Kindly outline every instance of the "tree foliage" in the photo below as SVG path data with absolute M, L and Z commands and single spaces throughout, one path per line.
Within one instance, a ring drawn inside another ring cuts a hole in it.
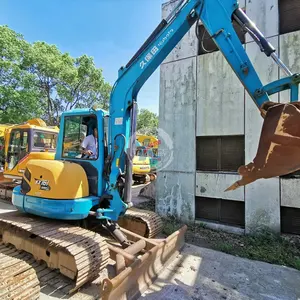
M 15 123 L 23 121 L 32 117 L 35 115 L 39 116 L 42 111 L 37 100 L 40 95 L 39 90 L 36 88 L 34 76 L 24 69 L 24 62 L 30 50 L 30 45 L 25 41 L 21 35 L 14 32 L 6 26 L 1 26 L 0 29 L 0 119 L 2 123 Z
M 33 117 L 42 117 L 45 121 L 51 125 L 58 125 L 58 115 L 67 109 L 89 107 L 96 104 L 105 109 L 108 108 L 109 97 L 111 89 L 110 84 L 105 81 L 102 74 L 102 70 L 96 67 L 93 58 L 83 55 L 77 58 L 73 58 L 67 53 L 63 53 L 54 45 L 50 45 L 44 42 L 39 41 L 32 44 L 28 43 L 22 36 L 5 26 L 0 26 L 0 122 L 18 123 Z
M 105 81 L 102 74 L 102 70 L 96 67 L 93 58 L 86 55 L 74 58 L 68 53 L 63 53 L 54 45 L 47 44 L 46 42 L 39 41 L 32 43 L 27 42 L 22 35 L 5 26 L 0 26 L 0 123 L 19 123 L 35 117 L 40 117 L 46 121 L 49 125 L 58 125 L 58 117 L 63 111 L 75 108 L 91 107 L 95 104 L 107 110 L 109 105 L 109 98 L 111 90 L 110 84 Z M 139 133 L 150 135 L 157 135 L 158 120 L 158 116 L 154 113 L 146 109 L 141 109 L 138 115 L 137 125 L 137 129 Z
M 158 122 L 158 116 L 154 113 L 150 111 L 147 109 L 141 109 L 138 114 L 137 123 L 137 132 L 141 134 L 148 135 L 152 135 L 157 136 Z

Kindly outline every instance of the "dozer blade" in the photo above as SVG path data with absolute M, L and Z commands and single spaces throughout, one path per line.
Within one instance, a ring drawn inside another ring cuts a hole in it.
M 69 294 L 79 289 L 84 283 L 89 282 L 97 278 L 99 274 L 107 265 L 109 258 L 109 251 L 105 239 L 97 233 L 75 226 L 59 222 L 56 220 L 45 219 L 35 216 L 30 216 L 17 212 L 4 213 L 0 215 L 0 233 L 3 243 L 13 245 L 19 250 L 23 250 L 28 253 L 32 254 L 37 261 L 44 261 L 50 269 L 59 269 L 60 273 L 75 281 L 75 285 L 70 289 Z
M 109 244 L 110 254 L 111 259 L 116 261 L 115 268 L 116 276 L 111 279 L 107 278 L 103 280 L 101 287 L 101 299 L 106 300 L 134 300 L 139 298 L 149 287 L 157 277 L 163 268 L 164 268 L 172 261 L 184 244 L 184 236 L 188 226 L 184 226 L 165 239 L 148 239 L 131 232 L 121 227 L 122 232 L 127 236 L 129 240 L 134 242 L 132 245 L 125 249 Z
M 261 178 L 268 178 L 285 175 L 291 173 L 300 169 L 300 102 L 296 102 L 284 104 L 269 102 L 262 109 L 262 115 L 265 116 L 260 138 L 258 150 L 256 156 L 252 162 L 239 168 L 238 173 L 243 177 L 225 190 L 227 191 L 234 190 L 240 186 L 244 186 Z

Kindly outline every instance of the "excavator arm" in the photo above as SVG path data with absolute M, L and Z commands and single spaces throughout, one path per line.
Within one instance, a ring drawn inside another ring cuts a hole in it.
M 165 20 L 164 18 L 126 66 L 120 68 L 118 78 L 113 87 L 110 100 L 109 152 L 106 165 L 108 183 L 107 196 L 111 203 L 110 209 L 97 209 L 97 218 L 117 221 L 131 204 L 132 166 L 132 160 L 134 156 L 137 106 L 137 96 L 140 89 L 146 81 L 183 37 L 188 32 L 195 22 L 201 21 L 210 35 L 261 112 L 268 120 L 267 108 L 276 110 L 277 106 L 271 106 L 269 96 L 287 89 L 291 89 L 291 101 L 298 101 L 298 94 L 299 74 L 293 75 L 278 57 L 273 46 L 266 40 L 262 34 L 239 6 L 237 0 L 182 0 Z M 235 31 L 232 22 L 234 18 L 244 30 L 250 34 L 263 52 L 274 60 L 285 73 L 287 77 L 263 86 L 246 52 Z M 233 188 L 244 184 L 240 182 L 235 184 Z M 122 183 L 125 188 L 120 190 Z M 282 109 L 287 106 L 280 106 Z

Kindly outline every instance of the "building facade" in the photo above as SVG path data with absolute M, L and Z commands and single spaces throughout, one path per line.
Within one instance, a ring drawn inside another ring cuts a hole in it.
M 231 192 L 223 191 L 241 177 L 236 173 L 239 166 L 251 162 L 256 154 L 263 120 L 257 108 L 227 62 L 214 43 L 205 32 L 204 28 L 200 23 L 198 31 L 204 42 L 199 42 L 195 35 L 196 23 L 161 65 L 160 70 L 159 138 L 161 142 L 159 149 L 162 159 L 162 169 L 158 172 L 157 189 L 157 209 L 159 213 L 174 215 L 188 222 L 197 220 L 211 224 L 217 224 L 235 228 L 247 233 L 267 227 L 275 232 L 288 232 L 300 234 L 300 176 L 296 173 L 280 178 L 262 179 Z M 241 0 L 240 5 L 277 50 L 278 54 L 293 73 L 300 71 L 300 0 Z M 272 59 L 265 56 L 249 35 L 245 35 L 238 26 L 234 24 L 241 41 L 264 85 L 284 76 Z M 178 2 L 173 0 L 162 5 L 162 18 L 166 17 L 171 12 Z M 283 102 L 290 98 L 287 91 L 271 97 L 272 101 Z

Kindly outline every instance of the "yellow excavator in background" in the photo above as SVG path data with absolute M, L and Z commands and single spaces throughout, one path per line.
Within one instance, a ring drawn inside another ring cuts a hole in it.
M 132 162 L 133 166 L 132 174 L 133 180 L 135 183 L 139 183 L 143 184 L 147 182 L 150 182 L 151 179 L 149 175 L 151 171 L 151 166 L 149 157 L 145 156 L 139 149 L 143 146 L 142 145 L 137 138 L 136 143 L 136 152 Z
M 155 180 L 157 176 L 156 177 L 156 172 L 159 159 L 158 154 L 158 149 L 159 141 L 155 136 L 151 135 L 136 134 L 137 141 L 140 145 L 137 147 L 136 151 L 136 155 L 133 161 L 133 167 L 135 168 L 137 163 L 135 158 L 139 158 L 139 162 L 140 162 L 144 161 L 148 166 L 147 175 L 147 180 L 141 183 L 144 183 Z
M 2 153 L 1 157 L 2 169 L 0 175 L 0 197 L 7 199 L 7 198 L 11 199 L 12 189 L 21 182 L 24 171 L 29 160 L 34 159 L 53 160 L 55 155 L 57 138 L 59 130 L 58 126 L 47 126 L 43 120 L 39 118 L 33 118 L 21 124 L 1 124 L 0 129 L 1 149 Z
M 158 147 L 159 141 L 155 136 L 151 135 L 136 134 L 137 139 L 139 143 L 140 143 L 144 146 L 153 148 L 154 147 Z
M 159 142 L 157 138 L 151 135 L 136 134 L 136 148 L 135 155 L 133 159 L 133 181 L 137 183 L 141 183 L 142 184 L 147 183 L 156 179 L 156 172 L 157 158 L 156 156 Z

